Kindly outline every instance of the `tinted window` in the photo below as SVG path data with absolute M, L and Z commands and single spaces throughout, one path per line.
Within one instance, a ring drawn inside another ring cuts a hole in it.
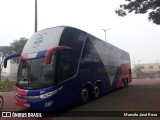
M 65 80 L 73 75 L 73 72 L 71 70 L 71 65 L 72 67 L 71 63 L 71 59 L 70 50 L 60 50 L 62 51 L 58 51 L 57 54 L 57 64 L 56 68 L 57 72 L 56 70 L 57 74 L 57 78 L 58 82 L 60 82 L 64 80 Z
M 62 46 L 66 46 L 71 47 L 70 56 L 71 54 L 70 59 L 72 62 L 71 66 L 70 67 L 70 71 L 72 75 L 76 74 L 80 58 L 80 57 L 82 50 L 84 42 L 86 38 L 86 33 L 77 29 L 72 28 L 69 27 L 65 28 L 62 34 L 59 45 Z M 59 61 L 60 60 L 56 61 L 59 62 Z

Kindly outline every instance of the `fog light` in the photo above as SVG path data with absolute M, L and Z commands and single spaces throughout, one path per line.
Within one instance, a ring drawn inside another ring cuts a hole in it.
M 48 101 L 50 102 L 46 102 L 44 106 L 47 107 L 51 106 L 53 103 L 53 101 Z

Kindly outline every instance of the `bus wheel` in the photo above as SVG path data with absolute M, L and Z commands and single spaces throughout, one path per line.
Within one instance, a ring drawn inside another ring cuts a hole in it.
M 93 95 L 94 93 L 94 98 L 98 98 L 100 95 L 101 91 L 99 86 L 97 85 L 95 85 Z
M 122 81 L 122 88 L 124 88 L 126 83 L 125 82 L 124 78 Z
M 128 84 L 128 78 L 126 78 L 125 81 L 125 85 L 127 88 Z
M 81 100 L 84 104 L 85 103 L 89 100 L 89 90 L 85 87 L 84 87 L 81 92 Z

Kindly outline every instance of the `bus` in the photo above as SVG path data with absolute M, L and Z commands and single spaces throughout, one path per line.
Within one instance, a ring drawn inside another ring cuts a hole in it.
M 58 26 L 56 27 L 48 28 L 35 33 L 27 42 L 24 47 L 22 53 L 9 56 L 4 60 L 4 67 L 7 67 L 7 60 L 19 56 L 20 60 L 17 76 L 15 100 L 17 105 L 28 107 L 32 109 L 41 110 L 50 110 L 54 111 L 67 106 L 82 102 L 82 103 L 86 103 L 91 99 L 99 97 L 105 93 L 112 91 L 118 88 L 125 87 L 132 81 L 131 76 L 131 65 L 129 53 L 102 40 L 86 32 L 76 28 L 67 26 Z

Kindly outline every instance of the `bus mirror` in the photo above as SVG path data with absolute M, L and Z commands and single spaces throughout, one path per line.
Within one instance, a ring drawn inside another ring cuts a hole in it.
M 20 56 L 19 52 L 18 54 L 13 54 L 9 56 L 7 56 L 4 60 L 4 68 L 7 68 L 7 62 L 8 60 L 13 58 L 16 57 Z
M 64 46 L 59 46 L 52 48 L 48 49 L 45 55 L 45 60 L 46 64 L 50 64 L 51 63 L 52 55 L 55 54 L 56 51 L 67 49 L 72 49 L 70 47 Z

